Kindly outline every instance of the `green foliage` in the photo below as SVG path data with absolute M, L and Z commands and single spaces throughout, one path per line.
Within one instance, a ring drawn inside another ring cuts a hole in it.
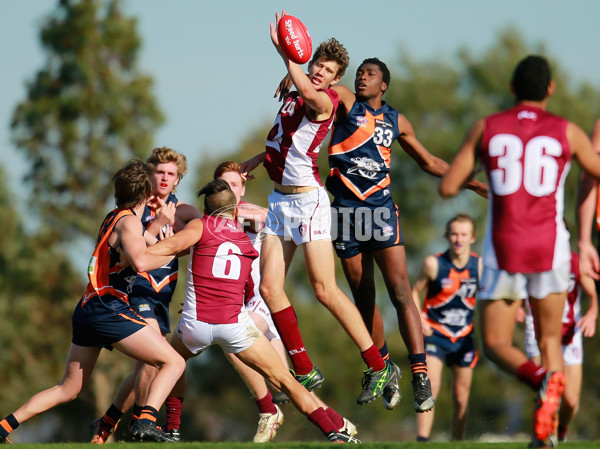
M 0 363 L 5 369 L 0 370 L 0 384 L 11 386 L 2 390 L 1 401 L 4 407 L 11 409 L 21 404 L 23 400 L 43 387 L 50 387 L 49 382 L 59 382 L 70 340 L 70 315 L 83 289 L 77 273 L 73 269 L 67 256 L 43 234 L 29 235 L 24 232 L 22 221 L 16 213 L 5 185 L 0 183 L 0 207 L 5 213 L 0 240 L 0 314 L 2 321 L 0 328 L 0 340 L 5 348 L 0 353 Z M 4 172 L 0 166 L 0 175 Z
M 152 143 L 155 128 L 162 123 L 163 117 L 151 93 L 152 79 L 140 73 L 136 65 L 140 41 L 135 29 L 137 20 L 121 16 L 120 0 L 61 0 L 56 11 L 44 23 L 40 35 L 47 58 L 45 65 L 27 85 L 27 98 L 16 107 L 12 121 L 12 139 L 29 160 L 30 168 L 25 180 L 33 187 L 31 204 L 52 236 L 63 241 L 70 241 L 75 237 L 95 235 L 98 225 L 104 216 L 112 194 L 111 176 L 124 161 L 132 157 L 145 158 Z

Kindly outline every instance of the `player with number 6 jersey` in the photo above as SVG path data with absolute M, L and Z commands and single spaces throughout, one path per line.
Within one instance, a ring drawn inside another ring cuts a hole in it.
M 569 235 L 563 222 L 564 184 L 572 159 L 576 158 L 582 168 L 596 179 L 600 178 L 600 156 L 594 152 L 589 138 L 581 128 L 565 119 L 546 111 L 548 99 L 555 91 L 548 60 L 539 56 L 528 56 L 519 63 L 513 72 L 511 87 L 516 99 L 516 106 L 476 122 L 467 133 L 459 151 L 443 178 L 439 189 L 442 197 L 454 196 L 470 176 L 479 158 L 488 176 L 490 205 L 488 215 L 488 229 L 483 254 L 484 265 L 478 305 L 481 311 L 483 342 L 486 355 L 502 369 L 515 376 L 539 392 L 534 415 L 532 447 L 554 447 L 558 408 L 565 385 L 561 340 L 561 321 L 569 279 L 570 263 Z M 528 298 L 538 332 L 536 336 L 541 352 L 542 367 L 535 365 L 512 341 L 515 320 L 522 298 Z
M 151 248 L 154 255 L 177 254 L 192 246 L 189 268 L 190 272 L 183 312 L 172 339 L 172 346 L 187 360 L 201 353 L 211 345 L 217 344 L 227 353 L 232 354 L 242 362 L 256 370 L 278 389 L 283 390 L 296 407 L 333 442 L 359 442 L 346 433 L 341 433 L 327 413 L 292 375 L 284 365 L 279 355 L 254 323 L 244 307 L 244 292 L 250 276 L 251 264 L 258 254 L 236 218 L 238 201 L 226 180 L 217 179 L 208 183 L 198 192 L 198 196 L 205 195 L 204 203 L 206 216 L 201 219 L 192 220 L 184 229 Z M 182 398 L 185 390 L 185 376 L 182 376 L 170 394 Z

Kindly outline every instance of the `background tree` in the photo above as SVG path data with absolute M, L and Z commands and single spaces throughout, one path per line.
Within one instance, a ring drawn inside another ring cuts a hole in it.
M 70 316 L 84 288 L 80 274 L 85 273 L 82 266 L 73 267 L 69 259 L 78 256 L 76 248 L 81 239 L 95 239 L 102 219 L 113 206 L 111 176 L 124 161 L 133 157 L 145 159 L 152 147 L 155 129 L 163 122 L 163 116 L 152 94 L 152 78 L 138 71 L 137 62 L 141 42 L 136 30 L 136 19 L 123 17 L 119 0 L 60 0 L 55 11 L 42 24 L 40 38 L 47 58 L 44 66 L 27 85 L 27 96 L 15 109 L 12 120 L 12 140 L 26 156 L 29 167 L 24 183 L 31 188 L 27 222 L 36 224 L 34 233 L 24 232 L 3 186 L 1 204 L 10 211 L 4 219 L 0 255 L 0 309 L 5 320 L 0 327 L 0 338 L 5 348 L 0 358 L 12 370 L 2 370 L 0 380 L 11 389 L 3 389 L 2 402 L 5 407 L 16 407 L 32 394 L 60 380 L 71 338 Z M 48 440 L 87 440 L 90 420 L 108 406 L 122 376 L 131 366 L 128 358 L 102 352 L 91 386 L 83 391 L 81 398 L 56 412 L 69 414 L 73 426 L 44 426 L 43 422 L 57 415 L 49 414 L 25 426 L 54 429 L 43 437 Z
M 12 135 L 14 143 L 25 153 L 30 167 L 25 179 L 32 188 L 31 205 L 50 235 L 61 241 L 68 242 L 82 235 L 94 236 L 107 210 L 112 193 L 111 176 L 124 161 L 135 156 L 145 159 L 153 142 L 154 130 L 164 120 L 151 92 L 152 78 L 140 73 L 137 67 L 140 40 L 136 32 L 136 20 L 122 16 L 119 0 L 60 0 L 56 11 L 45 22 L 39 35 L 47 58 L 46 64 L 27 85 L 27 98 L 17 106 L 12 119 Z

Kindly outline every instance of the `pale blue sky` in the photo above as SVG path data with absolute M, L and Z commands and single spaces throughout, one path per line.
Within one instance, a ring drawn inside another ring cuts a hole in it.
M 272 120 L 278 107 L 271 95 L 285 69 L 269 40 L 268 25 L 277 9 L 285 8 L 305 22 L 315 42 L 334 36 L 344 44 L 350 52 L 352 67 L 366 57 L 378 56 L 393 68 L 401 49 L 406 49 L 417 61 L 441 57 L 451 62 L 459 47 L 466 47 L 475 55 L 490 47 L 501 29 L 510 26 L 517 28 L 529 44 L 545 43 L 549 57 L 556 58 L 575 80 L 588 80 L 600 89 L 600 60 L 597 56 L 600 39 L 600 2 L 593 0 L 511 0 L 493 1 L 471 0 L 438 0 L 426 1 L 380 0 L 376 2 L 350 0 L 286 2 L 277 1 L 123 0 L 125 13 L 138 17 L 138 31 L 143 41 L 140 64 L 143 71 L 155 78 L 155 94 L 167 120 L 156 136 L 155 145 L 168 145 L 187 155 L 193 168 L 207 151 L 225 153 L 235 149 L 240 141 L 258 125 Z M 9 169 L 9 179 L 14 192 L 20 191 L 23 162 L 10 142 L 9 125 L 14 106 L 25 97 L 25 80 L 31 80 L 45 61 L 39 42 L 39 24 L 48 13 L 56 9 L 57 1 L 46 0 L 0 1 L 0 41 L 2 46 L 3 68 L 0 74 L 0 151 L 3 156 L 16 156 L 16 168 Z M 190 200 L 194 176 L 191 172 L 179 191 L 185 202 Z

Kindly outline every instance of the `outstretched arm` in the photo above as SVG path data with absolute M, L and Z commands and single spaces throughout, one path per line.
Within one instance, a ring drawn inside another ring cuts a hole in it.
M 409 121 L 404 116 L 400 115 L 398 122 L 400 133 L 398 141 L 402 147 L 419 165 L 422 170 L 437 177 L 442 177 L 448 169 L 449 165 L 447 162 L 429 152 L 417 138 L 413 128 Z M 471 189 L 483 197 L 487 197 L 487 185 L 476 180 L 469 178 L 464 187 Z
M 276 24 L 270 23 L 270 33 L 272 42 L 284 62 L 292 81 L 299 93 L 311 110 L 315 111 L 316 119 L 321 120 L 330 116 L 333 111 L 333 103 L 327 94 L 322 91 L 317 91 L 309 79 L 304 72 L 301 66 L 295 63 L 287 58 L 280 47 L 277 35 L 277 27 L 280 26 L 280 21 L 285 19 L 285 11 L 283 11 L 281 17 L 276 12 Z M 329 71 L 329 68 L 324 69 Z
M 456 195 L 466 182 L 472 175 L 476 160 L 476 151 L 485 128 L 485 122 L 479 119 L 471 128 L 468 132 L 457 154 L 449 168 L 443 176 L 439 187 L 439 191 L 443 198 L 450 197 Z
M 188 249 L 199 241 L 202 236 L 203 230 L 203 224 L 201 219 L 195 219 L 188 223 L 181 231 L 166 239 L 161 241 L 147 249 L 148 253 L 159 255 L 176 255 L 181 252 Z
M 131 263 L 133 269 L 139 272 L 149 271 L 160 267 L 172 260 L 174 256 L 168 255 L 158 255 L 155 253 L 150 253 L 146 245 L 146 241 L 142 235 L 143 226 L 139 218 L 132 216 L 124 216 L 115 226 L 114 231 L 117 236 L 117 242 L 127 260 Z

